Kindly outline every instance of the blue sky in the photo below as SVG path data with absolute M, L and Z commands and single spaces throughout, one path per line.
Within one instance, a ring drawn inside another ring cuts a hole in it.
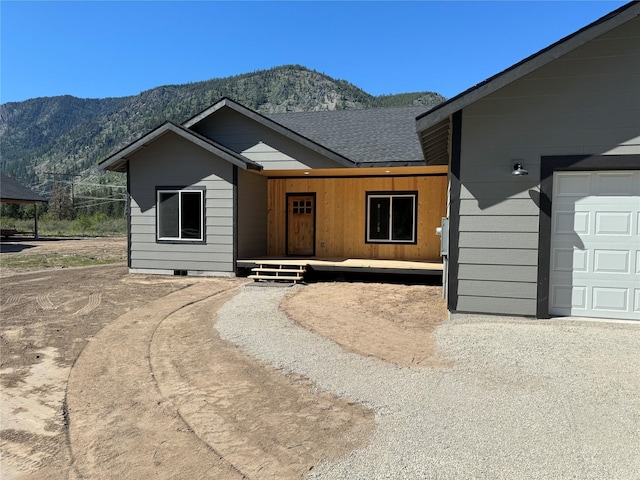
M 404 1 L 400 2 L 286 1 L 269 2 L 165 1 L 102 1 L 41 2 L 2 0 L 0 4 L 1 34 L 0 103 L 67 94 L 83 98 L 97 98 L 133 95 L 160 85 L 185 83 L 230 76 L 286 64 L 299 64 L 349 82 L 374 95 L 430 90 L 451 97 L 597 19 L 627 2 L 611 0 L 583 1 Z

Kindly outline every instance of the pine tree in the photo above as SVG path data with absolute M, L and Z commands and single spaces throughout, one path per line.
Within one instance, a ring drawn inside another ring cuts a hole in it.
M 54 184 L 49 203 L 49 211 L 54 219 L 59 220 L 72 220 L 75 215 L 73 203 L 70 193 L 64 184 L 59 182 Z

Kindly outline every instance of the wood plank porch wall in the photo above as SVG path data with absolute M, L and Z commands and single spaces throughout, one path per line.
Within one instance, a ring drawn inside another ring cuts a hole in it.
M 316 256 L 323 258 L 341 257 L 428 261 L 440 261 L 440 239 L 435 232 L 446 212 L 447 178 L 445 173 L 430 175 L 379 176 L 347 178 L 341 177 L 270 178 L 268 182 L 268 255 L 285 256 L 286 226 L 286 194 L 314 192 L 316 196 Z M 418 191 L 417 224 L 417 244 L 365 244 L 366 216 L 366 193 L 375 191 Z

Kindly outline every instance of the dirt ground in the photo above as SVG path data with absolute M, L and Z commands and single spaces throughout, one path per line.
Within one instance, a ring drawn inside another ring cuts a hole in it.
M 367 407 L 316 389 L 308 380 L 260 364 L 220 338 L 212 326 L 218 309 L 247 280 L 241 279 L 215 279 L 130 275 L 121 260 L 127 257 L 125 239 L 99 239 L 2 241 L 0 259 L 0 388 L 0 478 L 216 478 L 302 478 L 320 462 L 337 458 L 365 445 L 375 429 L 375 418 Z M 439 286 L 344 283 L 315 283 L 289 292 L 281 306 L 294 320 L 352 351 L 403 365 L 434 366 L 447 364 L 435 351 L 432 333 L 446 313 Z M 4 268 L 8 256 L 80 255 L 117 263 L 100 266 L 33 270 L 25 267 Z

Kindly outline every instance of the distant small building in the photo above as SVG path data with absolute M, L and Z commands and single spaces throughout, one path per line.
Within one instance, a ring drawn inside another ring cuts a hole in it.
M 34 234 L 37 239 L 38 236 L 38 219 L 37 204 L 41 202 L 48 202 L 46 199 L 24 186 L 14 179 L 5 175 L 0 172 L 0 202 L 4 203 L 23 204 L 35 204 L 34 221 Z M 2 236 L 5 237 L 18 232 L 8 229 L 2 229 Z

